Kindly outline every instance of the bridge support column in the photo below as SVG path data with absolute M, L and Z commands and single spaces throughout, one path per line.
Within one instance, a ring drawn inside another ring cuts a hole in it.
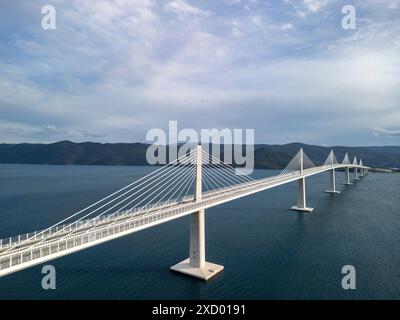
M 332 169 L 330 172 L 330 185 L 328 190 L 325 190 L 326 193 L 339 194 L 340 194 L 340 191 L 337 191 L 336 188 L 335 170 L 336 169 Z
M 193 267 L 203 268 L 205 264 L 205 210 L 200 210 L 199 212 L 192 214 L 191 218 L 190 239 L 190 250 L 189 255 L 190 263 Z
M 302 178 L 298 180 L 298 194 L 297 205 L 290 208 L 291 210 L 305 212 L 312 212 L 314 208 L 310 208 L 306 206 L 306 195 L 305 182 L 305 178 Z
M 352 185 L 350 178 L 350 169 L 351 168 L 347 167 L 345 169 L 345 185 Z
M 191 215 L 190 240 L 190 247 L 189 258 L 171 267 L 171 270 L 195 277 L 199 278 L 203 280 L 207 280 L 216 275 L 223 270 L 223 266 L 211 263 L 205 261 L 205 210 L 201 210 Z M 202 169 L 201 150 L 201 146 L 197 146 L 196 153 L 197 154 L 196 167 L 195 201 L 201 201 L 202 191 Z
M 358 168 L 356 167 L 354 167 L 354 172 L 355 176 L 354 180 L 360 180 L 360 179 L 358 175 Z
M 189 258 L 171 267 L 171 270 L 202 279 L 203 280 L 207 280 L 216 275 L 225 268 L 221 265 L 215 264 L 205 261 L 205 214 L 204 210 L 200 210 L 199 212 L 192 214 L 191 220 L 190 239 L 190 247 Z
M 305 182 L 305 178 L 302 178 L 298 180 L 298 194 L 297 205 L 290 208 L 291 210 L 305 212 L 312 212 L 314 208 L 308 208 L 306 205 L 306 195 Z M 300 174 L 303 174 L 304 170 L 304 152 L 302 147 L 300 150 Z

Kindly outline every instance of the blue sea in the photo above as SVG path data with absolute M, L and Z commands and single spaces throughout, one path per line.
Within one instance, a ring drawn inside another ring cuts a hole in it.
M 344 186 L 344 173 L 337 172 L 338 189 L 342 191 L 339 196 L 324 193 L 329 181 L 328 173 L 306 179 L 308 205 L 315 208 L 313 214 L 302 214 L 288 210 L 296 202 L 297 184 L 293 183 L 272 189 L 213 208 L 206 211 L 206 260 L 225 266 L 224 272 L 210 281 L 206 282 L 171 272 L 169 267 L 188 257 L 189 243 L 189 217 L 178 219 L 47 263 L 56 267 L 56 290 L 44 290 L 41 286 L 41 265 L 0 278 L 0 299 L 400 299 L 400 174 L 370 174 L 351 186 Z M 152 171 L 151 167 L 19 165 L 1 164 L 0 169 L 0 238 L 45 228 Z M 344 290 L 341 285 L 342 277 L 341 270 L 344 265 L 353 265 L 356 271 L 356 290 Z M 256 170 L 254 176 L 260 178 L 280 173 L 272 170 Z

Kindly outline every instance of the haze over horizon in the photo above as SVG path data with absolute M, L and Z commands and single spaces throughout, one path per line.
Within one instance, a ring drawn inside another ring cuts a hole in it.
M 35 0 L 27 2 L 11 2 L 0 6 L 0 93 L 0 143 L 49 143 L 63 140 L 103 142 L 144 142 L 148 130 L 155 128 L 167 129 L 169 120 L 177 120 L 179 129 L 224 128 L 255 129 L 255 144 L 285 144 L 293 141 L 324 146 L 359 146 L 400 145 L 400 0 L 300 0 L 263 1 L 259 0 L 146 0 L 80 1 L 54 0 L 51 4 L 57 9 L 57 30 L 43 30 L 41 26 L 43 0 Z M 354 5 L 357 11 L 357 30 L 345 30 L 341 28 L 342 7 L 348 4 Z
M 369 147 L 400 147 L 399 145 L 356 145 L 344 145 L 334 144 L 330 145 L 326 144 L 312 144 L 296 141 L 290 141 L 285 143 L 275 143 L 261 142 L 253 144 L 256 146 L 267 145 L 272 145 L 280 146 L 296 144 L 301 144 L 309 146 L 323 147 L 326 148 L 344 147 L 348 148 Z M 72 139 L 68 139 L 64 140 L 60 140 L 52 142 L 20 142 L 14 143 L 0 142 L 0 144 L 10 145 L 13 144 L 45 144 L 43 145 L 70 142 L 75 144 L 84 143 L 88 143 L 111 144 L 151 144 L 151 142 L 141 141 L 127 141 L 111 142 L 93 141 L 87 140 L 79 141 L 75 141 Z M 221 143 L 217 143 L 216 145 L 224 145 L 222 138 Z M 186 141 L 179 141 L 178 144 L 186 143 Z M 167 143 L 166 145 L 172 145 Z

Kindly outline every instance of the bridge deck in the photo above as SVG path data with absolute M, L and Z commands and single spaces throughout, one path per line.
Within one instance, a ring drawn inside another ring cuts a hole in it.
M 14 242 L 0 247 L 0 276 L 15 272 L 28 267 L 61 257 L 129 234 L 194 213 L 200 210 L 205 209 L 249 195 L 303 178 L 334 169 L 349 168 L 369 168 L 352 164 L 338 164 L 331 166 L 322 166 L 306 169 L 301 173 L 299 172 L 269 177 L 246 183 L 238 184 L 234 186 L 203 193 L 202 200 L 195 202 L 193 196 L 178 202 L 172 202 L 165 206 L 139 209 L 133 212 L 127 211 L 119 215 L 105 218 L 97 221 L 84 221 L 77 225 L 70 224 L 70 228 L 62 228 L 51 234 L 31 237 L 27 240 Z

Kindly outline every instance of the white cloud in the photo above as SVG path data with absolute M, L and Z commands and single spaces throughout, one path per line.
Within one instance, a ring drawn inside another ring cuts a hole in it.
M 242 8 L 249 1 L 242 1 L 242 6 L 229 6 L 229 15 L 208 3 L 207 10 L 201 9 L 205 2 L 170 1 L 164 6 L 165 2 L 116 0 L 112 1 L 57 1 L 61 9 L 57 33 L 34 34 L 35 28 L 29 28 L 31 37 L 17 36 L 12 57 L 3 58 L 0 52 L 0 107 L 3 121 L 1 135 L 10 139 L 29 140 L 29 134 L 37 140 L 72 138 L 105 141 L 128 141 L 143 140 L 147 129 L 167 124 L 168 120 L 179 120 L 183 127 L 252 127 L 256 129 L 258 142 L 281 142 L 303 139 L 314 142 L 318 139 L 340 143 L 342 135 L 350 133 L 354 140 L 365 133 L 370 140 L 370 127 L 395 128 L 400 120 L 400 60 L 399 24 L 373 12 L 367 17 L 360 17 L 357 31 L 336 33 L 315 14 L 312 19 L 300 19 L 294 16 L 295 10 L 291 10 L 293 21 L 288 19 L 288 15 L 276 16 L 255 8 L 248 12 Z M 330 6 L 314 3 L 314 10 L 320 12 Z M 302 1 L 298 9 L 310 13 L 307 8 Z M 279 136 L 275 132 L 275 126 L 280 126 Z M 29 12 L 29 18 L 35 21 L 36 17 Z M 286 0 L 287 7 L 295 2 Z M 322 133 L 320 138 L 315 136 L 315 132 Z
M 373 127 L 372 132 L 375 136 L 380 137 L 384 137 L 395 138 L 400 137 L 400 129 L 386 129 L 378 126 L 374 126 L 376 127 Z
M 296 10 L 296 14 L 300 17 L 302 18 L 306 18 L 306 16 L 307 16 L 305 12 L 300 10 Z
M 190 5 L 186 2 L 182 0 L 175 0 L 168 2 L 164 7 L 164 11 L 174 13 L 180 18 L 185 18 L 189 16 L 207 16 L 211 15 L 211 12 L 204 10 L 201 9 L 197 7 Z
M 0 134 L 2 138 L 2 142 L 22 143 L 27 141 L 32 142 L 56 142 L 62 140 L 71 139 L 75 141 L 85 141 L 103 138 L 106 137 L 102 134 L 94 133 L 84 129 L 70 128 L 60 128 L 53 125 L 46 125 L 42 126 L 34 125 L 26 125 L 18 123 L 6 122 L 0 121 Z
M 364 5 L 370 6 L 379 7 L 383 8 L 384 7 L 395 10 L 400 8 L 400 0 L 364 0 Z
M 304 0 L 304 4 L 309 12 L 315 13 L 319 11 L 326 6 L 329 2 L 328 0 Z
M 301 18 L 305 18 L 310 14 L 314 14 L 319 12 L 323 10 L 332 0 L 307 0 L 297 1 L 293 2 L 289 0 L 284 0 L 285 4 L 291 5 L 296 15 L 297 16 Z
M 293 29 L 293 25 L 290 23 L 286 23 L 282 25 L 281 24 L 281 29 L 284 30 L 288 30 Z

